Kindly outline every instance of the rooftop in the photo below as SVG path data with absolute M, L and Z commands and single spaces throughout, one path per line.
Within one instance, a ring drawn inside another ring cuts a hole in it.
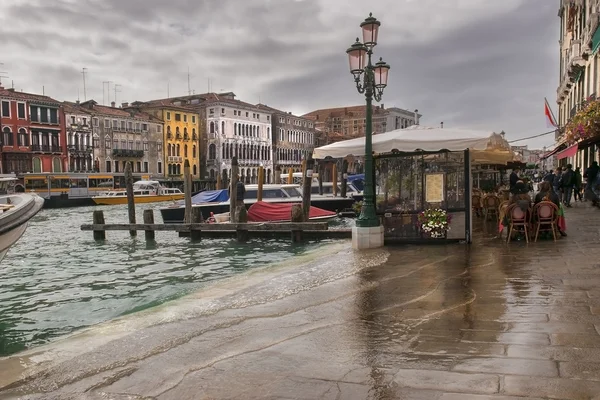
M 29 93 L 16 91 L 15 89 L 9 88 L 8 89 L 0 86 L 0 97 L 8 99 L 21 100 L 33 102 L 37 102 L 55 105 L 56 107 L 60 106 L 60 102 L 48 96 Z

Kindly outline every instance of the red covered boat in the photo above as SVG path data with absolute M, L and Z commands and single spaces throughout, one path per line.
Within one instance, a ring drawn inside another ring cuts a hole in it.
M 293 205 L 298 203 L 282 203 L 260 202 L 255 202 L 248 210 L 248 222 L 291 222 L 291 214 Z M 309 215 L 309 221 L 323 221 L 331 219 L 338 215 L 334 212 L 325 210 L 312 206 L 311 205 Z

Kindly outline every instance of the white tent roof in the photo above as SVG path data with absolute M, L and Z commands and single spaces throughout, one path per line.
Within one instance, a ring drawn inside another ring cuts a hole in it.
M 395 151 L 404 152 L 427 151 L 433 152 L 442 150 L 455 151 L 462 151 L 467 149 L 485 151 L 495 146 L 495 153 L 499 151 L 493 142 L 498 142 L 494 138 L 499 135 L 489 131 L 479 131 L 462 129 L 431 127 L 419 125 L 414 125 L 405 129 L 401 129 L 373 135 L 372 140 L 374 154 L 383 154 Z M 314 159 L 323 159 L 327 157 L 338 158 L 343 158 L 350 155 L 355 156 L 364 156 L 365 137 L 335 143 L 314 149 L 313 155 Z

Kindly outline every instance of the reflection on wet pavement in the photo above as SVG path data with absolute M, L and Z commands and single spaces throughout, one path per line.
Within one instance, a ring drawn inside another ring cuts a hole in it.
M 463 245 L 398 247 L 356 254 L 345 245 L 330 249 L 323 259 L 305 261 L 302 265 L 269 270 L 235 282 L 228 282 L 154 311 L 106 324 L 50 346 L 0 360 L 0 398 L 49 399 L 386 399 L 430 399 L 456 400 L 536 398 L 567 399 L 600 399 L 600 253 L 596 209 L 569 209 L 569 238 L 528 244 L 515 242 L 508 245 L 495 237 L 495 224 L 480 225 L 470 249 Z

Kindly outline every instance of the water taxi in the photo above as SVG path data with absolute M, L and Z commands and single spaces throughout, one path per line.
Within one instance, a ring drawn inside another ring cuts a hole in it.
M 148 203 L 170 201 L 175 201 L 184 199 L 184 194 L 179 188 L 168 188 L 164 187 L 157 181 L 150 181 L 142 180 L 134 183 L 133 186 L 135 203 Z M 127 197 L 126 190 L 111 190 L 92 197 L 95 204 L 104 205 L 127 204 Z

